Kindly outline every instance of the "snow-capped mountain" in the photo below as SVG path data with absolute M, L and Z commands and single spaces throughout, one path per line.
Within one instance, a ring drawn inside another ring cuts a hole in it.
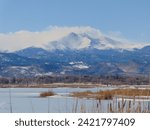
M 2 51 L 7 50 L 10 52 L 21 50 L 21 49 L 34 46 L 34 47 L 41 48 L 48 50 L 61 50 L 68 49 L 77 50 L 89 48 L 93 48 L 101 50 L 102 49 L 120 49 L 131 50 L 135 48 L 141 48 L 147 45 L 150 45 L 150 43 L 135 43 L 128 40 L 124 38 L 116 37 L 113 35 L 109 34 L 105 34 L 103 33 L 98 29 L 87 26 L 73 27 L 60 27 L 56 26 L 58 27 L 52 27 L 49 29 L 37 32 L 32 32 L 27 30 L 23 30 L 6 34 L 5 33 L 1 35 L 0 36 L 0 45 L 1 43 L 0 50 Z
M 71 32 L 71 33 L 64 37 L 55 41 L 52 41 L 45 45 L 45 48 L 48 50 L 64 50 L 68 49 L 75 50 L 87 49 L 90 48 L 102 50 L 111 49 L 120 49 L 131 50 L 137 47 L 137 48 L 139 47 L 137 44 L 137 46 L 132 43 L 127 43 L 105 36 L 101 34 L 94 36 L 88 32 L 82 33 L 78 33 Z
M 43 48 L 37 47 L 33 47 L 33 46 L 16 51 L 12 53 L 8 53 L 6 52 L 0 53 L 0 76 L 13 77 L 32 77 L 40 75 L 56 75 L 54 74 L 61 75 L 125 75 L 132 74 L 130 75 L 143 74 L 150 74 L 150 46 L 146 46 L 142 45 L 142 49 L 138 44 L 134 44 L 113 39 L 113 38 L 104 35 L 95 30 L 88 30 L 90 31 L 77 32 L 73 32 L 69 33 L 58 39 L 45 44 L 44 44 Z

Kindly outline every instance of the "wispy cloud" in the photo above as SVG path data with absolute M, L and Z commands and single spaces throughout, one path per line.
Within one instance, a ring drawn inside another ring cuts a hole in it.
M 4 33 L 0 33 L 0 50 L 7 50 L 12 51 L 20 49 L 31 46 L 42 47 L 46 44 L 52 41 L 58 40 L 59 39 L 67 35 L 72 32 L 79 33 L 90 32 L 94 29 L 90 27 L 65 27 L 51 26 L 46 29 L 42 31 L 38 32 L 33 32 L 25 30 L 18 31 L 16 32 Z
M 117 46 L 120 48 L 125 48 L 131 50 L 129 49 L 137 48 L 141 48 L 145 46 L 150 45 L 150 43 L 140 42 L 141 41 L 137 42 L 133 41 L 126 38 L 124 36 L 120 31 L 110 31 L 106 34 L 104 35 L 106 36 L 117 41 L 120 41 L 121 43 L 121 44 Z
M 51 26 L 46 29 L 42 31 L 32 32 L 27 30 L 23 30 L 15 32 L 5 33 L 0 33 L 0 50 L 6 50 L 13 51 L 24 48 L 32 46 L 39 47 L 44 47 L 49 43 L 53 41 L 55 41 L 62 38 L 72 32 L 77 33 L 87 33 L 93 37 L 96 38 L 105 36 L 100 30 L 96 29 L 93 28 L 88 26 L 84 27 L 85 26 L 66 27 Z M 124 42 L 128 42 L 129 44 L 126 44 L 129 46 L 130 44 L 132 42 L 127 41 L 129 40 L 122 39 L 117 36 L 117 37 L 110 35 L 111 36 L 106 35 L 109 37 L 115 38 Z M 140 44 L 139 42 L 138 44 L 142 46 L 141 42 Z M 83 41 L 86 42 L 88 41 Z M 137 45 L 136 43 L 135 46 Z

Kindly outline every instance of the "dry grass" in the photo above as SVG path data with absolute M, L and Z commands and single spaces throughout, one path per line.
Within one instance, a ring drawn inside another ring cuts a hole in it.
M 112 93 L 111 94 L 115 95 L 128 96 L 150 96 L 150 89 L 117 89 L 113 90 L 108 90 Z M 106 92 L 108 91 L 103 91 Z
M 43 97 L 54 96 L 55 94 L 55 93 L 51 91 L 47 91 L 49 92 L 44 92 L 40 93 L 40 97 L 42 97 L 45 98 Z
M 84 92 L 75 92 L 69 95 L 73 97 L 84 98 L 92 98 L 94 94 L 94 93 L 90 91 L 86 91 Z
M 138 96 L 136 97 L 143 96 L 150 96 L 150 89 L 113 89 L 115 90 L 110 90 L 95 92 L 85 91 L 87 92 L 75 92 L 70 95 L 74 97 L 84 98 L 88 98 L 103 99 L 108 100 L 113 98 L 115 96 L 128 96 L 136 98 L 134 97 Z
M 99 113 L 99 112 L 116 113 L 150 113 L 150 103 L 144 100 L 138 100 L 136 102 L 135 98 L 136 96 L 138 97 L 139 95 L 139 99 L 141 99 L 140 95 L 141 96 L 146 96 L 147 99 L 149 95 L 150 97 L 150 90 L 148 89 L 114 89 L 116 90 L 111 90 L 96 92 L 88 92 L 90 91 L 82 92 L 78 93 L 78 92 L 72 94 L 72 96 L 76 97 L 77 100 L 75 108 L 73 112 L 89 112 L 90 109 L 90 112 Z M 99 99 L 97 100 L 93 100 L 93 106 L 90 108 L 85 105 L 87 104 L 79 103 L 78 102 L 78 97 L 81 98 L 90 98 Z M 125 98 L 126 96 L 131 98 L 132 96 L 134 97 L 130 100 L 126 100 Z M 108 99 L 110 101 L 105 101 Z M 119 99 L 118 97 L 119 95 Z M 105 102 L 105 106 L 104 104 Z
M 70 95 L 70 96 L 74 97 L 83 98 L 93 98 L 100 99 L 98 98 L 103 99 L 112 99 L 112 95 L 111 92 L 107 91 L 109 92 L 100 91 L 102 92 L 95 92 L 88 91 L 84 92 L 75 92 Z

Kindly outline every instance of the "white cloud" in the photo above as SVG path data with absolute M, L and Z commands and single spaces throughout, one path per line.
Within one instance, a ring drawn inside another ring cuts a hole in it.
M 52 41 L 57 40 L 67 35 L 72 32 L 78 33 L 91 32 L 93 31 L 90 30 L 96 30 L 90 27 L 66 27 L 50 26 L 50 27 L 40 32 L 33 32 L 25 30 L 23 30 L 16 32 L 4 33 L 0 33 L 0 50 L 7 50 L 12 51 L 24 48 L 31 46 L 42 47 L 48 43 Z M 94 31 L 92 32 L 94 33 Z M 97 31 L 98 33 L 98 30 Z
M 53 41 L 55 41 L 64 37 L 70 33 L 72 32 L 77 33 L 89 33 L 87 34 L 93 37 L 93 38 L 97 38 L 101 37 L 101 39 L 104 39 L 104 35 L 98 30 L 88 26 L 84 27 L 85 26 L 65 27 L 51 26 L 46 29 L 42 31 L 37 32 L 33 32 L 25 30 L 18 31 L 16 32 L 4 33 L 0 33 L 0 50 L 4 51 L 5 50 L 13 51 L 28 47 L 32 46 L 39 47 L 44 47 L 49 43 Z M 85 47 L 89 45 L 89 39 L 83 39 L 83 42 L 80 47 Z M 126 46 L 126 48 L 130 46 L 134 47 L 133 46 L 129 41 L 121 40 L 124 42 L 129 43 L 129 44 L 119 45 L 122 46 Z M 111 35 L 112 36 L 107 36 L 110 37 L 116 38 Z M 117 37 L 116 39 L 122 40 Z M 136 46 L 138 45 L 136 44 L 134 45 Z M 141 45 L 143 44 L 138 44 Z M 73 46 L 75 46 L 74 44 Z
M 122 44 L 117 44 L 117 47 L 120 48 L 124 48 L 130 50 L 132 50 L 134 48 L 141 48 L 145 46 L 150 45 L 150 43 L 138 42 L 134 42 L 130 40 L 126 39 L 120 31 L 116 31 L 112 32 L 114 31 L 109 31 L 108 34 L 104 35 L 106 36 L 117 41 L 120 41 L 121 43 Z

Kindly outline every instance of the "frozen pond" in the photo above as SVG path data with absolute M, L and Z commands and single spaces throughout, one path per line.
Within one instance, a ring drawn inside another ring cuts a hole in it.
M 99 88 L 50 88 L 52 89 L 44 88 L 0 88 L 0 112 L 10 112 L 10 101 L 11 103 L 12 111 L 15 112 L 73 112 L 77 111 L 78 108 L 75 105 L 82 103 L 83 104 L 84 102 L 84 105 L 88 104 L 88 106 L 94 105 L 92 104 L 94 100 L 80 99 L 69 97 L 67 96 L 72 92 L 93 91 L 98 91 L 101 89 Z M 58 95 L 44 98 L 39 97 L 40 93 L 43 92 L 50 91 L 48 90 L 52 91 Z M 10 96 L 11 94 L 11 98 Z
M 0 88 L 0 112 L 2 113 L 6 113 L 11 112 L 11 107 L 13 113 L 49 113 L 47 112 L 54 113 L 65 113 L 84 112 L 109 112 L 108 108 L 110 109 L 109 105 L 111 102 L 114 106 L 110 106 L 114 108 L 116 104 L 116 107 L 118 102 L 122 102 L 121 99 L 109 100 L 103 100 L 99 101 L 94 99 L 79 98 L 71 97 L 68 95 L 73 92 L 91 91 L 95 92 L 96 91 L 104 90 L 107 88 L 96 88 L 98 87 L 92 88 L 66 88 L 62 87 L 64 88 L 17 88 Z M 43 98 L 39 97 L 40 93 L 43 92 L 49 91 L 50 90 L 57 94 L 54 96 Z M 142 101 L 142 109 L 150 109 L 149 101 Z M 128 107 L 129 101 L 128 99 L 126 103 Z M 138 102 L 134 102 L 138 105 L 140 103 Z

